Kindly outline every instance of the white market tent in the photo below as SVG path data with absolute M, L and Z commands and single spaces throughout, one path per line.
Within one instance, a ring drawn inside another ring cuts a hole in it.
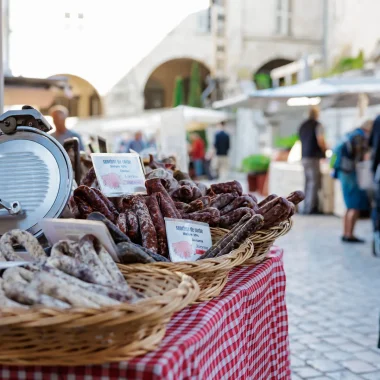
M 290 86 L 276 88 L 264 90 L 257 90 L 250 93 L 224 100 L 214 102 L 213 108 L 220 109 L 230 107 L 257 107 L 265 104 L 269 101 L 286 101 L 292 98 L 329 98 L 337 98 L 342 95 L 374 94 L 380 94 L 380 78 L 365 76 L 360 77 L 344 77 L 322 78 Z
M 78 119 L 73 126 L 76 131 L 86 136 L 93 135 L 98 135 L 111 140 L 125 133 L 133 133 L 137 131 L 141 131 L 146 135 L 158 135 L 157 140 L 160 152 L 164 155 L 176 155 L 180 167 L 184 170 L 188 171 L 188 162 L 186 136 L 186 131 L 193 129 L 202 129 L 209 125 L 217 124 L 228 119 L 228 115 L 225 111 L 220 111 L 183 106 L 179 106 L 171 109 L 150 110 L 134 116 L 128 117 L 103 117 L 84 119 Z

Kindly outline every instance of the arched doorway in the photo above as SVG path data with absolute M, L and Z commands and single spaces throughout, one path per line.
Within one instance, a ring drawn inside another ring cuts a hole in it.
M 270 76 L 270 72 L 274 69 L 288 64 L 293 61 L 286 59 L 281 58 L 275 59 L 270 61 L 266 63 L 257 70 L 253 75 L 253 79 L 258 89 L 264 89 L 272 87 L 272 80 Z M 284 80 L 282 77 L 279 82 L 280 86 L 284 84 Z
M 85 117 L 98 116 L 102 114 L 102 105 L 100 96 L 94 86 L 83 78 L 69 74 L 60 74 L 49 77 L 49 79 L 55 79 L 64 78 L 67 80 L 69 87 L 68 93 L 64 96 L 56 96 L 53 103 L 49 107 L 49 108 L 55 105 L 64 105 L 69 111 L 70 117 Z M 48 113 L 48 108 L 41 111 Z
M 206 78 L 210 74 L 210 70 L 201 62 L 187 58 L 180 58 L 167 61 L 156 68 L 151 74 L 148 79 L 144 89 L 144 109 L 148 109 L 170 107 L 172 106 L 172 100 L 176 78 L 179 76 L 183 77 L 185 98 L 186 102 L 189 90 L 191 70 L 193 62 L 198 62 L 201 80 L 202 91 L 207 87 Z

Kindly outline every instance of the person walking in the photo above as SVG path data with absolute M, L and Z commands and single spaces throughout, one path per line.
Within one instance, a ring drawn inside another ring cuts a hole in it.
M 364 161 L 368 152 L 369 139 L 373 123 L 372 121 L 366 121 L 362 126 L 347 134 L 341 143 L 335 151 L 336 158 L 334 163 L 335 177 L 339 179 L 341 183 L 344 201 L 346 205 L 347 210 L 344 217 L 344 221 L 342 241 L 348 243 L 364 243 L 364 240 L 357 238 L 354 234 L 354 229 L 361 212 L 370 210 L 370 205 L 368 195 L 365 190 L 360 189 L 357 178 L 356 167 L 357 163 Z
M 321 186 L 320 160 L 325 157 L 326 146 L 322 124 L 318 121 L 319 117 L 319 109 L 316 107 L 312 107 L 309 112 L 309 116 L 307 120 L 302 123 L 299 130 L 299 135 L 302 146 L 302 163 L 304 168 L 305 184 L 305 189 L 304 214 L 314 214 L 318 213 L 318 193 Z
M 51 108 L 49 113 L 53 119 L 54 124 L 56 129 L 51 135 L 63 146 L 65 140 L 74 137 L 78 138 L 79 142 L 80 150 L 84 152 L 84 147 L 82 139 L 80 135 L 72 130 L 67 129 L 66 124 L 66 120 L 69 115 L 68 109 L 65 107 L 60 105 L 56 105 Z
M 225 122 L 222 121 L 220 124 L 220 131 L 216 133 L 214 145 L 216 156 L 214 159 L 215 161 L 215 168 L 218 178 L 223 179 L 227 177 L 229 169 L 229 159 L 228 154 L 230 147 L 230 138 L 229 134 L 225 130 Z
M 192 161 L 193 164 L 196 177 L 202 176 L 203 172 L 203 168 L 205 156 L 205 144 L 203 140 L 198 133 L 192 133 L 190 136 L 191 145 L 190 148 L 190 157 Z
M 374 187 L 372 214 L 373 229 L 374 233 L 373 250 L 373 254 L 376 256 L 380 256 L 380 114 L 374 121 L 371 134 L 369 141 L 369 146 L 371 149 L 371 169 L 374 177 L 375 189 Z

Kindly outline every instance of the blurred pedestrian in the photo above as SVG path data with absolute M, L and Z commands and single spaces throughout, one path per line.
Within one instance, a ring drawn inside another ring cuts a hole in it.
M 195 174 L 198 177 L 202 175 L 203 173 L 203 168 L 205 156 L 205 144 L 203 140 L 199 134 L 197 133 L 192 133 L 190 136 L 191 145 L 190 148 L 190 157 L 192 161 L 194 166 Z
M 215 163 L 215 170 L 219 179 L 225 179 L 228 175 L 229 169 L 229 159 L 228 154 L 230 147 L 230 138 L 229 134 L 225 130 L 225 122 L 222 121 L 219 125 L 220 129 L 215 136 L 215 140 L 214 145 L 216 156 L 214 157 Z
M 318 202 L 318 193 L 321 186 L 320 160 L 325 157 L 326 145 L 324 137 L 324 131 L 322 125 L 319 121 L 319 109 L 316 107 L 312 107 L 309 112 L 309 116 L 307 120 L 303 122 L 299 130 L 299 135 L 302 146 L 302 163 L 304 168 L 305 184 L 305 189 L 304 214 L 315 214 L 319 213 Z
M 143 150 L 146 149 L 147 145 L 143 139 L 143 135 L 142 132 L 139 131 L 135 133 L 134 138 L 128 142 L 126 148 L 126 152 L 129 152 L 131 148 L 135 152 L 139 153 Z
M 342 241 L 349 243 L 363 243 L 365 241 L 354 236 L 354 229 L 361 212 L 370 210 L 370 205 L 368 195 L 365 190 L 363 190 L 359 187 L 356 170 L 357 164 L 365 160 L 369 147 L 369 139 L 373 123 L 372 121 L 366 121 L 362 126 L 347 134 L 335 150 L 336 159 L 334 165 L 335 175 L 341 182 L 343 195 L 347 210 L 344 217 L 344 224 Z
M 374 120 L 372 131 L 369 142 L 369 145 L 371 149 L 371 168 L 374 178 L 375 185 L 373 201 L 372 216 L 374 235 L 373 252 L 375 256 L 380 256 L 380 115 Z
M 62 146 L 66 139 L 72 138 L 74 137 L 78 138 L 81 151 L 84 151 L 84 147 L 81 136 L 77 133 L 72 130 L 67 129 L 66 124 L 66 120 L 69 115 L 68 109 L 65 107 L 60 105 L 56 105 L 51 108 L 49 113 L 53 119 L 56 131 L 51 134 Z

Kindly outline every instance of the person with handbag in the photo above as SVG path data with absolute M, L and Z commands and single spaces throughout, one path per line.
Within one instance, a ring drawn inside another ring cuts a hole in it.
M 369 148 L 368 144 L 373 122 L 369 120 L 362 124 L 362 126 L 347 134 L 342 141 L 337 147 L 334 152 L 335 159 L 333 167 L 335 171 L 335 177 L 341 181 L 343 196 L 347 209 L 344 218 L 344 224 L 342 241 L 348 243 L 363 243 L 365 241 L 354 236 L 354 229 L 361 212 L 370 210 L 370 205 L 368 195 L 366 191 L 360 188 L 358 181 L 356 169 L 358 163 L 364 161 Z

